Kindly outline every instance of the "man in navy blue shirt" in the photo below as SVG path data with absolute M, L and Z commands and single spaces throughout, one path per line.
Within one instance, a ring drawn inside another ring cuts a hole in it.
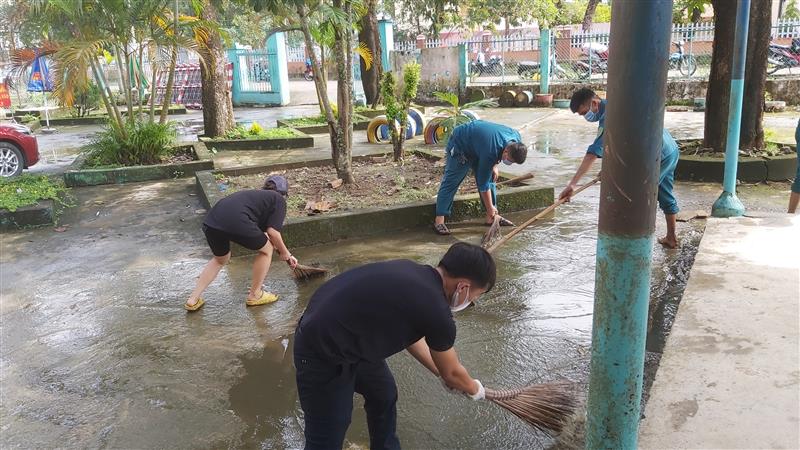
M 306 449 L 341 449 L 350 422 L 355 391 L 364 397 L 371 449 L 400 449 L 396 431 L 397 387 L 385 359 L 405 349 L 424 366 L 440 378 L 446 388 L 477 400 L 485 399 L 485 390 L 478 380 L 473 379 L 460 363 L 454 348 L 456 329 L 452 314 L 464 309 L 479 296 L 494 287 L 496 267 L 491 255 L 482 247 L 458 242 L 447 251 L 436 268 L 406 260 L 396 260 L 370 264 L 347 271 L 325 283 L 313 294 L 295 332 L 294 357 L 299 398 L 304 412 Z
M 590 168 L 596 159 L 603 157 L 604 149 L 603 141 L 605 124 L 606 100 L 599 98 L 591 89 L 581 88 L 572 95 L 570 107 L 572 112 L 580 115 L 590 122 L 598 122 L 598 131 L 595 140 L 589 147 L 576 173 L 564 190 L 559 194 L 559 199 L 565 198 L 569 201 L 579 180 Z M 657 240 L 661 245 L 668 248 L 677 248 L 678 244 L 676 233 L 676 215 L 679 210 L 676 198 L 673 193 L 674 173 L 679 157 L 679 150 L 676 142 L 667 130 L 663 129 L 658 196 L 658 203 L 665 215 L 667 230 L 666 236 Z
M 480 197 L 486 210 L 486 224 L 491 225 L 497 212 L 495 181 L 499 175 L 498 163 L 502 162 L 508 165 L 515 163 L 522 164 L 527 157 L 527 148 L 522 142 L 519 132 L 503 125 L 481 120 L 476 120 L 459 126 L 454 129 L 446 147 L 446 166 L 437 197 L 434 229 L 437 234 L 444 235 L 451 233 L 444 223 L 445 217 L 450 215 L 454 197 L 457 191 L 470 169 L 474 172 L 476 183 Z M 504 226 L 514 226 L 509 220 L 501 218 L 500 223 Z

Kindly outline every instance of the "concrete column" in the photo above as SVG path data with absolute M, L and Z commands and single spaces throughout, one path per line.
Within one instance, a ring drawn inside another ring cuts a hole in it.
M 240 104 L 241 90 L 241 65 L 236 48 L 227 49 L 228 61 L 232 62 L 232 71 L 233 75 L 231 91 L 232 103 L 235 106 Z
M 650 271 L 658 185 L 673 0 L 650 0 L 637 2 L 613 2 L 608 88 L 608 98 L 599 215 L 590 379 L 586 432 L 586 449 L 635 449 L 637 444 L 648 312 Z
M 290 91 L 288 73 L 288 64 L 285 37 L 285 33 L 275 33 L 268 38 L 266 44 L 269 61 L 270 79 L 272 92 L 276 95 L 272 96 L 272 101 L 280 105 L 288 105 L 290 101 Z
M 459 94 L 462 96 L 466 94 L 466 87 L 468 75 L 469 60 L 467 50 L 467 44 L 463 43 L 458 45 L 458 63 L 459 85 Z
M 540 52 L 540 94 L 549 94 L 550 65 L 550 56 L 551 52 L 550 47 L 550 43 L 551 31 L 548 29 L 540 29 L 540 38 L 539 42 Z
M 378 22 L 378 27 L 380 38 L 380 43 L 382 55 L 381 62 L 383 67 L 383 71 L 391 71 L 392 68 L 391 63 L 391 57 L 390 52 L 394 51 L 393 27 L 393 23 L 391 19 L 380 19 Z
M 728 114 L 728 125 L 726 141 L 725 167 L 722 193 L 712 206 L 712 216 L 717 217 L 735 217 L 744 215 L 745 209 L 743 205 L 736 195 L 736 183 L 740 137 L 741 114 L 743 99 L 745 66 L 749 23 L 750 0 L 738 0 L 737 4 L 736 27 L 735 33 L 729 109 Z

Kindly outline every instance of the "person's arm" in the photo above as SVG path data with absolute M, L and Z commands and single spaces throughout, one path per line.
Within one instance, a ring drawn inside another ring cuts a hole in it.
M 566 201 L 570 201 L 572 195 L 580 180 L 591 167 L 594 162 L 598 157 L 592 153 L 587 153 L 584 158 L 572 179 L 559 196 L 559 199 L 566 198 Z
M 286 261 L 293 269 L 297 264 L 297 260 L 291 254 L 283 241 L 281 233 L 272 227 L 268 227 L 266 233 L 270 241 L 273 245 L 283 261 Z
M 439 352 L 431 350 L 430 355 L 442 379 L 448 387 L 466 393 L 474 398 L 483 391 L 482 386 L 477 380 L 473 379 L 459 361 L 455 349 L 451 347 L 450 349 L 443 352 Z
M 494 161 L 485 156 L 481 156 L 477 163 L 473 168 L 475 173 L 476 183 L 479 193 L 479 195 L 488 212 L 493 216 L 497 213 L 496 205 L 493 204 L 491 196 L 490 185 L 493 176 L 493 172 L 496 165 Z
M 419 362 L 438 377 L 440 374 L 431 356 L 431 352 L 424 338 L 422 338 L 407 348 L 407 351 Z

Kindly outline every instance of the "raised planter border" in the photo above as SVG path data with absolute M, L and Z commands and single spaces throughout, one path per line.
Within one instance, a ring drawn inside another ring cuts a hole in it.
M 744 182 L 755 183 L 767 181 L 784 181 L 794 177 L 797 169 L 797 155 L 783 155 L 775 157 L 738 157 L 737 179 Z M 691 155 L 681 155 L 675 171 L 675 179 L 680 180 L 711 182 L 722 182 L 724 177 L 724 159 L 704 157 Z M 696 141 L 696 139 L 678 140 L 682 143 Z M 791 145 L 787 145 L 792 148 L 796 148 Z
M 376 117 L 380 115 L 385 115 L 386 111 L 385 108 L 377 108 L 379 109 L 374 109 L 355 111 L 354 114 L 357 114 L 364 117 L 371 119 Z
M 298 131 L 308 134 L 328 134 L 329 132 L 328 124 L 319 125 L 295 126 L 283 119 L 278 119 L 276 122 L 278 127 L 284 127 L 293 128 Z M 355 113 L 353 115 L 353 130 L 366 130 L 371 119 Z
M 102 115 L 98 115 L 83 117 L 72 117 L 50 118 L 49 122 L 51 126 L 91 125 L 104 124 L 108 122 L 108 117 L 107 113 Z M 175 108 L 169 108 L 168 115 L 173 115 L 186 114 L 187 112 L 186 107 L 177 107 Z M 39 123 L 43 126 L 46 126 L 47 120 L 40 117 Z M 125 111 L 122 111 L 123 116 L 125 116 Z
M 208 147 L 214 150 L 224 151 L 227 150 L 278 150 L 304 148 L 314 147 L 314 138 L 301 131 L 295 130 L 302 135 L 290 138 L 252 139 L 226 139 L 216 140 L 205 137 L 198 138 Z
M 288 247 L 303 247 L 328 243 L 340 240 L 420 227 L 432 224 L 435 216 L 435 199 L 398 205 L 338 212 L 323 215 L 288 219 L 284 226 L 284 237 Z M 214 173 L 221 173 L 230 176 L 235 176 L 306 167 L 317 167 L 331 164 L 330 158 L 259 166 L 223 169 L 197 172 L 195 176 L 201 202 L 209 209 L 224 196 L 218 191 Z M 554 189 L 550 187 L 544 188 L 527 185 L 528 186 L 506 188 L 496 193 L 500 210 L 512 212 L 542 208 L 554 202 Z M 485 210 L 477 193 L 457 195 L 453 207 L 451 219 L 457 221 L 483 216 Z M 441 159 L 442 156 L 420 149 L 408 150 L 430 159 Z M 353 157 L 357 161 L 388 154 L 384 152 Z M 501 178 L 507 179 L 514 176 L 510 174 L 501 173 Z M 248 252 L 244 249 L 237 247 L 237 252 Z
M 64 174 L 65 184 L 69 187 L 78 187 L 111 184 L 116 184 L 167 179 L 191 177 L 197 172 L 214 169 L 213 156 L 203 142 L 197 142 L 177 143 L 176 147 L 188 146 L 192 147 L 197 160 L 183 163 L 173 163 L 142 166 L 136 166 L 105 169 L 81 169 L 85 161 L 85 155 L 79 156 Z
M 19 208 L 13 212 L 6 209 L 0 209 L 0 230 L 4 231 L 21 229 L 54 224 L 57 216 L 56 204 L 53 200 L 48 199 L 39 201 L 34 205 L 30 205 Z

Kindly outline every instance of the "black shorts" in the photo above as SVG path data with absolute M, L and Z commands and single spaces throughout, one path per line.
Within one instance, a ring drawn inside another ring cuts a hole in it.
M 232 241 L 242 246 L 251 250 L 258 250 L 262 248 L 267 244 L 268 240 L 267 236 L 263 233 L 257 234 L 256 233 L 245 236 L 235 235 L 209 227 L 204 224 L 202 228 L 210 248 L 215 256 L 226 256 L 230 251 L 230 242 Z

